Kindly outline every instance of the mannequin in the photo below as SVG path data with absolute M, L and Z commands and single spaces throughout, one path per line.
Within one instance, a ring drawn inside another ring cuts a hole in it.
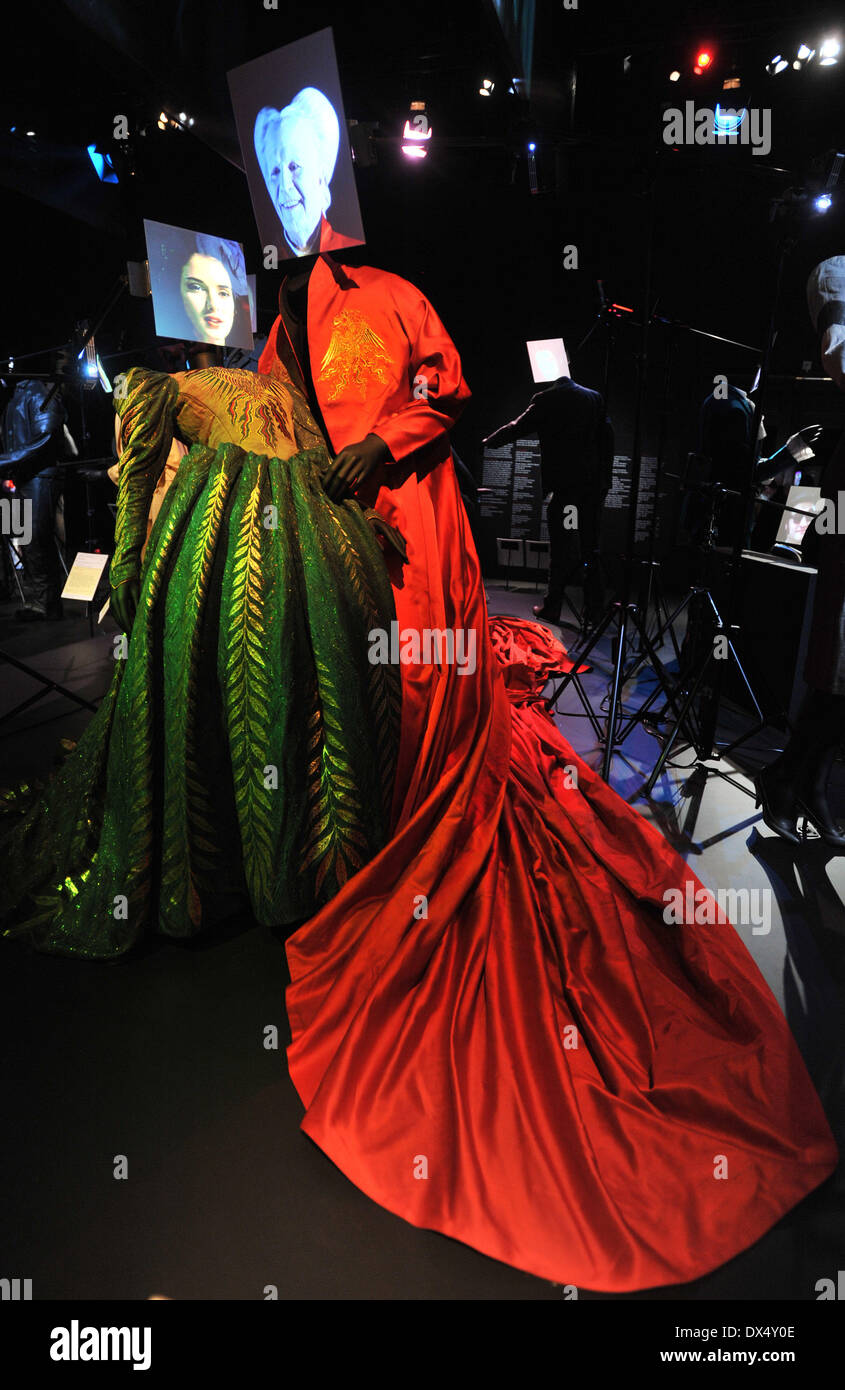
M 304 393 L 324 436 L 329 438 L 318 402 L 312 372 L 307 331 L 308 291 L 312 272 L 319 256 L 311 255 L 299 259 L 293 271 L 283 280 L 279 295 L 280 329 L 278 336 L 279 355 L 296 384 Z M 342 447 L 325 479 L 325 490 L 334 502 L 354 491 L 370 477 L 380 465 L 392 460 L 389 448 L 379 436 L 370 433 L 366 438 Z
M 584 587 L 586 625 L 593 626 L 600 620 L 605 602 L 599 559 L 601 520 L 604 503 L 612 478 L 613 432 L 601 395 L 565 376 L 535 392 L 526 410 L 510 423 L 494 431 L 481 442 L 490 448 L 536 434 L 541 446 L 541 481 L 544 496 L 549 496 L 547 511 L 550 547 L 549 589 L 543 605 L 534 605 L 534 614 L 552 623 L 559 623 L 565 585 L 580 580 Z M 566 507 L 575 506 L 578 523 L 576 529 L 569 529 L 564 520 Z

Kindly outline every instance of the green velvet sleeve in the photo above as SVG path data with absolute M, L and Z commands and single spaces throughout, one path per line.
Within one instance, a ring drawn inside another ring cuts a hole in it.
M 142 549 L 146 538 L 148 517 L 153 494 L 166 462 L 173 440 L 173 412 L 178 396 L 178 384 L 167 374 L 133 368 L 115 381 L 114 405 L 121 418 L 123 447 L 120 458 L 114 552 L 110 567 L 110 584 L 113 589 L 139 575 Z

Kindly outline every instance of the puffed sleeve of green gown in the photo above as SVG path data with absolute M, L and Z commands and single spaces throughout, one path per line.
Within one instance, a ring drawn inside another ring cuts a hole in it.
M 110 585 L 113 590 L 140 574 L 142 550 L 147 536 L 147 521 L 154 492 L 165 465 L 173 439 L 173 411 L 178 398 L 178 383 L 167 374 L 133 368 L 115 383 L 114 404 L 120 417 L 123 446 L 120 458 L 114 552 L 110 567 Z

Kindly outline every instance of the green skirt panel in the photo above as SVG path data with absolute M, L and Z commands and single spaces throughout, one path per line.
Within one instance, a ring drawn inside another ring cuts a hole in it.
M 387 842 L 399 730 L 401 691 L 398 667 L 368 662 L 369 631 L 388 628 L 395 615 L 390 583 L 379 543 L 357 501 L 332 503 L 321 487 L 322 450 L 282 460 L 244 452 L 234 445 L 192 447 L 165 496 L 146 548 L 136 622 L 102 703 L 72 754 L 1 842 L 6 872 L 0 893 L 6 935 L 27 937 L 43 951 L 94 958 L 119 957 L 148 929 L 187 938 L 235 908 L 249 908 L 260 923 L 282 925 L 305 919 L 325 902 Z

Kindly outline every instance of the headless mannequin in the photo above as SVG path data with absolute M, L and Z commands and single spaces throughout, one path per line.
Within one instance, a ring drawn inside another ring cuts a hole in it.
M 298 257 L 294 269 L 283 279 L 279 296 L 279 307 L 282 323 L 277 340 L 277 351 L 292 379 L 303 391 L 330 450 L 332 446 L 318 403 L 312 375 L 308 344 L 307 319 L 309 281 L 318 255 Z M 364 440 L 343 445 L 324 478 L 325 493 L 335 501 L 351 492 L 392 455 L 381 437 L 371 433 Z
M 317 256 L 299 257 L 293 270 L 283 279 L 279 295 L 279 307 L 283 330 L 279 333 L 277 349 L 294 383 L 302 390 L 307 399 L 312 412 L 328 443 L 328 436 L 317 400 L 312 376 L 307 331 L 307 310 L 309 281 Z
M 199 370 L 223 365 L 223 349 L 218 346 L 205 343 L 194 343 L 189 345 L 186 359 L 189 370 Z

